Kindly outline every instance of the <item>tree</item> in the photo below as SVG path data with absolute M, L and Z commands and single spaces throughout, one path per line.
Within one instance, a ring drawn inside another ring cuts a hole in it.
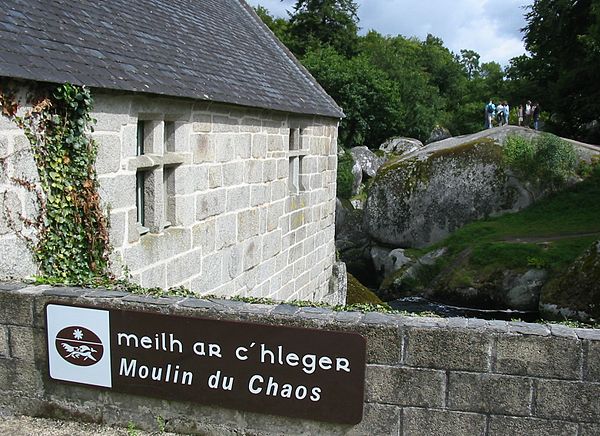
M 478 75 L 480 71 L 480 64 L 479 66 L 480 55 L 473 50 L 462 49 L 460 52 L 460 63 L 465 69 L 467 73 L 468 78 L 472 79 Z
M 276 18 L 270 14 L 268 10 L 264 7 L 260 5 L 254 8 L 257 14 L 261 19 L 277 37 L 279 40 L 287 46 L 289 42 L 288 29 L 289 24 L 287 20 L 283 18 Z
M 550 126 L 556 133 L 594 141 L 600 141 L 600 131 L 594 137 L 586 136 L 586 124 L 598 119 L 600 111 L 600 89 L 597 85 L 597 71 L 600 64 L 600 6 L 597 0 L 535 0 L 525 15 L 527 23 L 523 30 L 526 48 L 531 54 L 530 60 L 519 59 L 519 73 L 524 74 L 526 79 L 525 86 L 532 86 L 541 93 L 534 98 L 540 100 L 541 106 L 552 113 Z
M 301 61 L 315 78 L 343 109 L 346 116 L 341 122 L 339 133 L 339 142 L 346 147 L 365 145 L 371 147 L 377 147 L 394 132 L 400 131 L 400 124 L 406 117 L 406 108 L 402 106 L 398 86 L 382 71 L 374 66 L 365 56 L 361 55 L 349 59 L 338 53 L 330 46 L 312 48 Z
M 374 31 L 370 31 L 367 35 L 360 40 L 359 49 L 361 55 L 367 58 L 371 64 L 386 74 L 389 79 L 395 83 L 402 106 L 402 119 L 396 123 L 397 130 L 388 132 L 387 137 L 399 135 L 415 137 L 423 140 L 427 139 L 432 129 L 438 121 L 437 116 L 441 113 L 443 104 L 439 91 L 433 83 L 431 76 L 426 70 L 423 59 L 424 53 L 422 42 L 415 38 L 394 37 L 384 36 Z
M 357 4 L 352 0 L 297 0 L 293 11 L 290 15 L 289 26 L 289 34 L 291 41 L 291 50 L 298 55 L 304 55 L 310 47 L 317 45 L 329 45 L 339 53 L 349 57 L 356 53 L 356 48 L 358 27 Z

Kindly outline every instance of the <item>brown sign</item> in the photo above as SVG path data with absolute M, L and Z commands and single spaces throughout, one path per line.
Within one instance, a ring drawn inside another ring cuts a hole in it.
M 50 376 L 54 379 L 107 387 L 120 392 L 194 402 L 256 412 L 351 424 L 359 423 L 362 419 L 366 340 L 359 334 L 175 316 L 116 310 L 107 310 L 50 304 L 47 309 Z

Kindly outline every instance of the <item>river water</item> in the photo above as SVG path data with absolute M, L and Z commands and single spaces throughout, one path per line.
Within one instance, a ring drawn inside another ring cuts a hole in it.
M 534 321 L 538 319 L 538 312 L 530 311 L 506 310 L 495 310 L 471 308 L 448 305 L 436 302 L 420 297 L 404 297 L 387 303 L 394 309 L 414 313 L 431 312 L 444 317 L 463 317 L 504 320 L 510 320 L 519 319 L 523 321 Z

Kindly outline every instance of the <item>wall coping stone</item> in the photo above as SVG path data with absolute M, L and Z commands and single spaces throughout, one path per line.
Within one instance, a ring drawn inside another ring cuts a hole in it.
M 401 314 L 374 312 L 336 311 L 326 307 L 298 306 L 285 303 L 274 304 L 250 303 L 241 301 L 218 298 L 186 297 L 157 297 L 134 294 L 125 291 L 100 288 L 85 288 L 66 286 L 35 285 L 16 281 L 0 281 L 0 293 L 13 293 L 38 295 L 49 298 L 54 297 L 62 299 L 76 299 L 78 304 L 86 304 L 103 306 L 113 302 L 136 303 L 174 309 L 178 308 L 205 309 L 209 312 L 219 312 L 225 315 L 243 314 L 252 316 L 252 321 L 273 321 L 279 319 L 302 319 L 316 322 L 320 328 L 324 324 L 339 322 L 350 325 L 364 326 L 395 327 L 406 329 L 445 329 L 509 335 L 551 337 L 596 341 L 600 341 L 600 329 L 586 328 L 575 328 L 557 324 L 540 324 L 515 321 L 485 320 L 481 319 L 456 317 L 452 318 L 443 318 L 412 316 Z

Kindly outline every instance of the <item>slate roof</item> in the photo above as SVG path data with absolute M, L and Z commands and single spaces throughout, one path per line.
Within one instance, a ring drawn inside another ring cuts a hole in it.
M 82 84 L 92 87 L 184 97 L 299 113 L 341 117 L 343 112 L 310 75 L 272 34 L 243 0 L 2 0 L 0 10 L 0 76 L 48 82 Z

